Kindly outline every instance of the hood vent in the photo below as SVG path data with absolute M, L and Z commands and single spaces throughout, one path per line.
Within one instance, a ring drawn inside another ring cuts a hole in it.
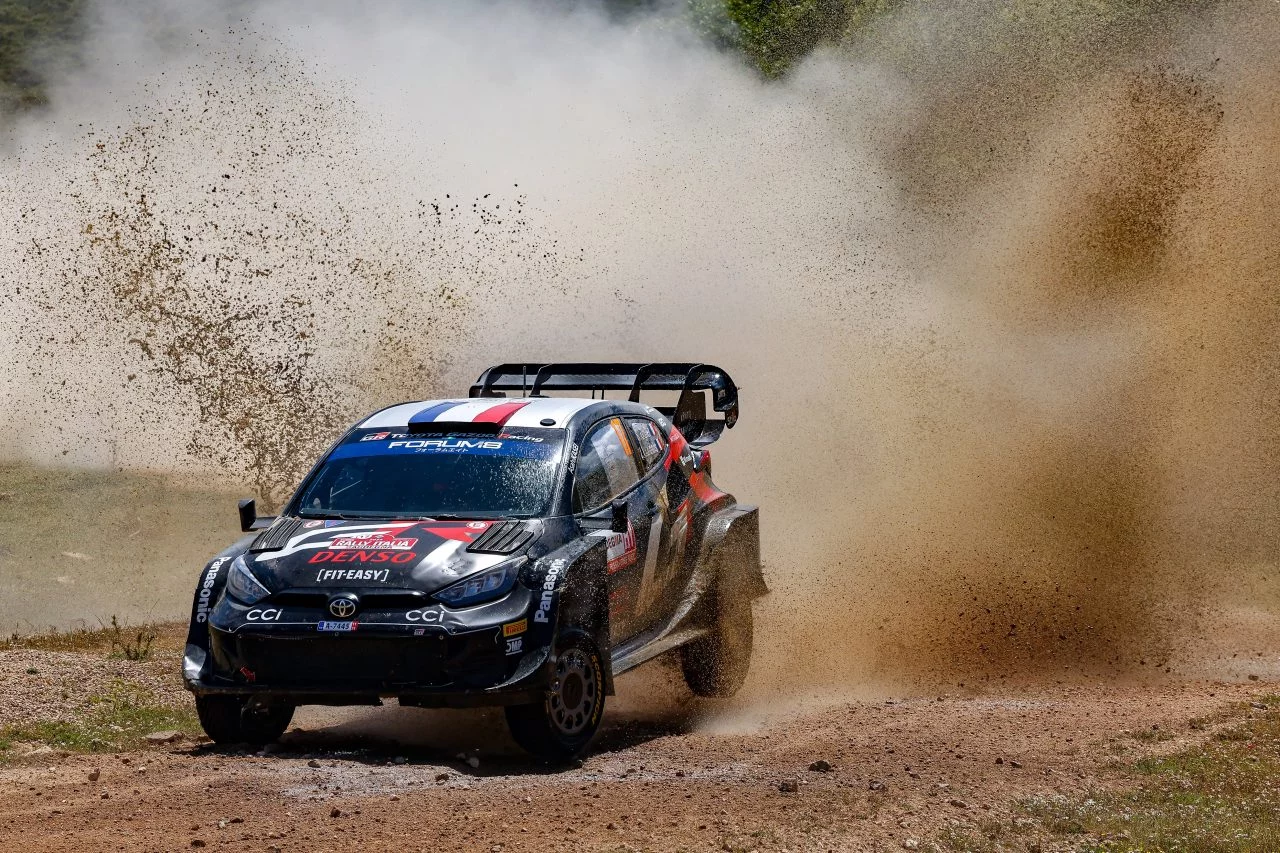
M 304 522 L 301 518 L 295 518 L 281 517 L 269 527 L 261 532 L 254 540 L 249 548 L 249 552 L 258 552 L 280 550 L 285 547 Z
M 522 523 L 515 521 L 504 521 L 493 525 L 467 547 L 466 551 L 474 553 L 503 554 L 512 554 L 527 545 L 534 537 L 533 532 L 525 528 Z

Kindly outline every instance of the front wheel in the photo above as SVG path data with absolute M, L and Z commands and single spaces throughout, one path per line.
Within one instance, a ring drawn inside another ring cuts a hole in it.
M 697 696 L 711 698 L 727 698 L 736 694 L 746 679 L 752 653 L 753 637 L 753 619 L 751 599 L 718 592 L 716 596 L 713 625 L 708 633 L 681 647 L 681 661 L 684 678 L 691 691 Z
M 513 738 L 523 749 L 545 760 L 560 762 L 572 760 L 584 752 L 599 727 L 605 702 L 602 660 L 593 642 L 581 635 L 570 635 L 558 639 L 555 650 L 554 679 L 547 697 L 542 702 L 505 707 L 506 718 Z
M 257 746 L 277 740 L 289 726 L 294 712 L 294 705 L 276 705 L 264 707 L 249 707 L 245 699 L 232 696 L 197 696 L 195 700 L 198 717 L 205 732 L 214 742 L 221 745 L 245 743 Z

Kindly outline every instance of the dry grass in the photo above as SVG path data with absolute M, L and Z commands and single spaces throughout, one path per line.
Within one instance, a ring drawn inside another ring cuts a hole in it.
M 1131 767 L 1133 787 L 1121 791 L 1098 791 L 1086 799 L 1051 798 L 1028 801 L 1022 806 L 1051 837 L 1076 840 L 1072 848 L 1089 851 L 1184 851 L 1192 853 L 1270 853 L 1280 849 L 1280 697 L 1269 696 L 1232 709 L 1236 724 L 1216 732 L 1202 744 L 1169 756 L 1142 760 Z

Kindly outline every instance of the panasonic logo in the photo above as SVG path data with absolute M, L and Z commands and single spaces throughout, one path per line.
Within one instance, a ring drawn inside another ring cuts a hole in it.
M 557 560 L 552 563 L 545 577 L 541 593 L 541 597 L 538 608 L 533 617 L 535 622 L 544 623 L 549 622 L 549 616 L 552 605 L 557 579 L 564 569 L 565 564 L 563 560 Z
M 221 568 L 228 558 L 215 559 L 209 566 L 206 571 L 199 591 L 196 618 L 197 623 L 206 623 L 210 607 L 213 588 Z

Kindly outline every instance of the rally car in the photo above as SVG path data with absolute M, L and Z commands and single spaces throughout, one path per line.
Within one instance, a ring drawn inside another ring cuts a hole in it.
M 535 755 L 558 761 L 582 754 L 595 734 L 616 676 L 661 654 L 677 650 L 688 687 L 698 696 L 732 696 L 746 677 L 752 646 L 752 601 L 767 592 L 759 561 L 758 508 L 741 504 L 712 481 L 708 445 L 738 421 L 738 390 L 726 372 L 708 364 L 502 364 L 484 372 L 466 399 L 402 403 L 374 413 L 347 431 L 315 465 L 277 518 L 258 518 L 253 500 L 240 501 L 241 539 L 204 566 L 197 583 L 182 671 L 205 731 L 217 743 L 266 743 L 283 734 L 298 704 L 375 704 L 394 696 L 403 707 L 503 705 L 514 740 Z M 665 397 L 670 407 L 650 405 L 640 397 Z

